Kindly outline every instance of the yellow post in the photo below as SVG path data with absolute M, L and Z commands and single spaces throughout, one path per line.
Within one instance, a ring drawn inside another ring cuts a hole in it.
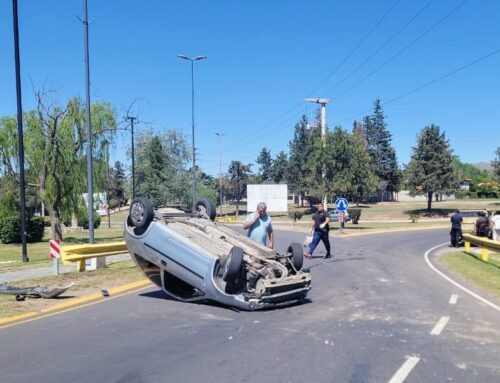
M 470 253 L 470 241 L 464 241 L 464 250 L 466 253 Z
M 86 262 L 84 258 L 83 260 L 81 260 L 77 261 L 77 267 L 79 272 L 82 272 L 86 270 Z
M 481 249 L 481 253 L 482 261 L 487 262 L 488 262 L 489 257 L 488 250 L 487 248 L 482 247 Z

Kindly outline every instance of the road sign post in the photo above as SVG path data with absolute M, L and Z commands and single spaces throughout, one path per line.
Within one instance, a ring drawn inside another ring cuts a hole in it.
M 53 261 L 53 265 L 54 275 L 59 275 L 59 268 L 60 248 L 60 240 L 51 240 L 49 241 L 49 245 L 50 251 L 49 249 L 50 257 L 51 257 Z

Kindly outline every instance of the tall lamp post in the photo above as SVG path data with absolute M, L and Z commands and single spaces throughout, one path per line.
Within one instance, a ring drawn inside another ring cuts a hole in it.
M 25 184 L 24 161 L 23 123 L 22 108 L 21 82 L 20 73 L 19 33 L 18 28 L 18 5 L 17 0 L 13 0 L 13 17 L 14 37 L 15 59 L 16 92 L 17 98 L 17 116 L 18 138 L 19 161 L 20 175 L 20 205 L 21 228 L 22 250 L 22 258 L 23 262 L 29 262 L 29 258 L 27 252 L 27 236 L 25 206 Z
M 201 55 L 191 58 L 184 54 L 176 56 L 182 59 L 187 60 L 191 62 L 192 91 L 192 157 L 193 155 L 192 162 L 192 206 L 193 212 L 195 208 L 196 188 L 196 182 L 195 176 L 196 172 L 195 149 L 195 142 L 194 129 L 195 125 L 194 112 L 194 61 L 198 61 L 200 60 L 207 59 L 207 56 Z
M 226 135 L 223 133 L 216 132 L 215 134 L 219 137 L 220 161 L 219 182 L 219 186 L 220 204 L 220 214 L 222 217 L 223 213 L 222 207 L 223 203 L 222 184 L 222 175 L 223 177 L 222 168 L 222 137 Z

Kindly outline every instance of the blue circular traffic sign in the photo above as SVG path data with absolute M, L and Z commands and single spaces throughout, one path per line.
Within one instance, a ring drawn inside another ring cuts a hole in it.
M 348 206 L 348 202 L 346 198 L 337 198 L 335 202 L 335 206 L 338 211 L 343 212 L 347 210 Z

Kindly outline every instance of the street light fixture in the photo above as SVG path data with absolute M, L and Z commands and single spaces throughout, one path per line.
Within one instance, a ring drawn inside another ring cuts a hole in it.
M 195 209 L 196 188 L 195 177 L 196 173 L 195 146 L 195 142 L 194 129 L 195 125 L 194 112 L 194 61 L 198 61 L 200 60 L 207 59 L 207 56 L 201 55 L 191 58 L 184 54 L 176 56 L 182 59 L 187 60 L 191 62 L 191 68 L 192 90 L 192 156 L 193 154 L 192 163 L 192 206 L 193 212 Z

